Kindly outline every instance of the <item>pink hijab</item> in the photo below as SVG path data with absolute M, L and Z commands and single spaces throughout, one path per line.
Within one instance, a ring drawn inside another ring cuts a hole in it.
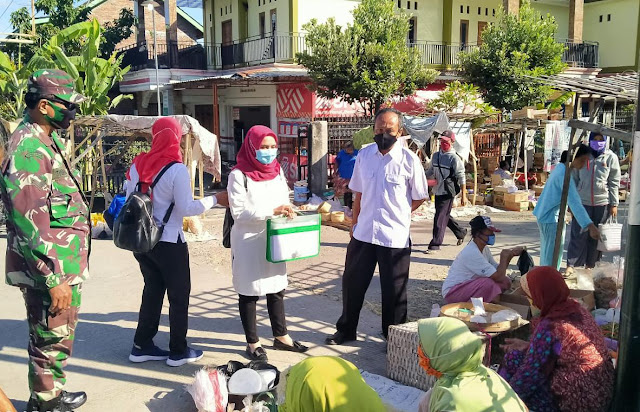
M 277 160 L 267 165 L 260 163 L 256 158 L 256 154 L 264 138 L 268 136 L 273 136 L 277 144 L 278 140 L 276 133 L 266 126 L 254 126 L 248 132 L 237 156 L 237 165 L 233 168 L 240 170 L 249 178 L 254 181 L 265 181 L 272 180 L 280 174 L 280 165 Z

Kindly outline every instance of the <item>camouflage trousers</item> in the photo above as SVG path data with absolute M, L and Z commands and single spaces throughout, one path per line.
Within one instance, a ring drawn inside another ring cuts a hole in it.
M 32 397 L 44 402 L 55 398 L 59 396 L 66 382 L 66 377 L 64 370 L 67 360 L 71 356 L 81 299 L 81 292 L 82 284 L 72 286 L 72 299 L 71 308 L 53 316 L 49 312 L 51 301 L 48 291 L 29 288 L 22 289 L 27 311 L 27 318 L 29 329 L 29 343 L 28 347 L 29 363 L 28 381 Z

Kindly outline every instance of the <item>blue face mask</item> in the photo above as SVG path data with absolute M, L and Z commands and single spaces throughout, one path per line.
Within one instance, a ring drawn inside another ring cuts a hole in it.
M 487 236 L 487 245 L 494 245 L 495 243 L 495 234 L 494 234 Z
M 260 149 L 256 151 L 256 159 L 261 163 L 265 165 L 271 164 L 276 158 L 278 153 L 278 149 L 274 148 L 272 149 Z

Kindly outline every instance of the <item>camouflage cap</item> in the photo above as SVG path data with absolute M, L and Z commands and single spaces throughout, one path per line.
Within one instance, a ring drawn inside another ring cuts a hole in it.
M 28 92 L 37 94 L 41 96 L 54 96 L 66 102 L 73 103 L 79 103 L 87 99 L 86 97 L 75 92 L 74 79 L 64 71 L 57 69 L 41 69 L 33 73 L 28 80 Z

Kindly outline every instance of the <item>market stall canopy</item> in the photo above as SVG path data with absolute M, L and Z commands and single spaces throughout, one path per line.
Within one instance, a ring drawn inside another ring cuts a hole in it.
M 450 128 L 448 116 L 444 112 L 440 112 L 433 116 L 429 117 L 424 117 L 404 116 L 404 127 L 411 136 L 411 139 L 421 150 L 430 139 L 434 133 L 440 134 Z
M 219 148 L 219 142 L 217 136 L 206 129 L 194 118 L 184 115 L 170 116 L 174 118 L 181 124 L 183 137 L 189 135 L 193 138 L 192 145 L 190 149 L 193 156 L 191 161 L 199 161 L 198 156 L 202 158 L 204 171 L 211 174 L 219 181 L 221 176 L 221 160 Z M 161 117 L 155 116 L 107 115 L 103 116 L 92 116 L 80 117 L 74 122 L 74 126 L 93 128 L 99 128 L 104 136 L 139 137 L 152 138 L 152 127 L 154 122 Z

